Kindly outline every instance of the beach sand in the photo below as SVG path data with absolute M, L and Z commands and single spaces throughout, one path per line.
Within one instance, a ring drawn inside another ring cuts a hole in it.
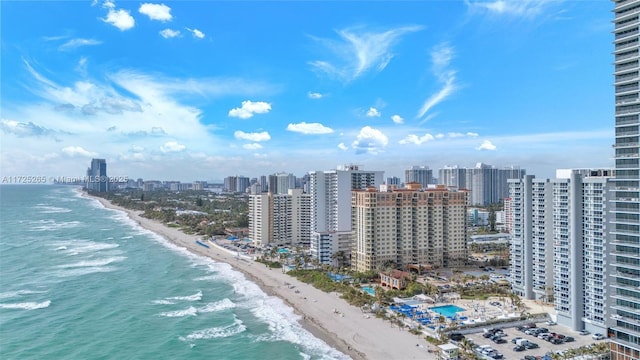
M 89 196 L 99 201 L 105 207 L 126 212 L 130 218 L 144 228 L 162 236 L 173 243 L 200 255 L 209 257 L 216 261 L 228 263 L 241 272 L 249 279 L 257 284 L 268 294 L 281 298 L 303 317 L 300 321 L 301 326 L 333 347 L 355 359 L 387 360 L 392 359 L 404 360 L 413 359 L 435 359 L 437 355 L 426 350 L 435 348 L 424 340 L 424 336 L 413 335 L 405 328 L 400 328 L 370 314 L 365 314 L 357 307 L 350 305 L 336 293 L 326 293 L 283 273 L 280 269 L 270 269 L 261 263 L 237 257 L 217 247 L 206 248 L 194 242 L 201 237 L 186 234 L 175 228 L 170 228 L 159 222 L 142 217 L 137 212 L 117 206 L 102 198 Z

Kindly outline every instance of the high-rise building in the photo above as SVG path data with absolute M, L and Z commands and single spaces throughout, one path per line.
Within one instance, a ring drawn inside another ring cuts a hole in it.
M 509 191 L 508 179 L 520 179 L 525 175 L 526 171 L 517 167 L 511 167 L 499 168 L 482 163 L 477 163 L 474 168 L 460 168 L 456 166 L 446 166 L 439 170 L 439 182 L 450 187 L 455 187 L 459 189 L 467 189 L 471 190 L 470 205 L 485 206 L 490 204 L 502 202 L 504 198 L 508 197 Z
M 99 192 L 105 192 L 109 191 L 109 183 L 107 175 L 107 165 L 105 159 L 97 159 L 93 158 L 91 162 L 91 166 L 87 170 L 86 188 L 90 191 Z
M 447 186 L 452 187 L 459 189 L 468 189 L 466 181 L 466 168 L 460 168 L 456 165 L 457 166 L 445 166 L 439 170 L 439 183 Z
M 558 316 L 557 322 L 576 331 L 586 329 L 593 332 L 604 333 L 606 329 L 605 315 L 606 305 L 605 279 L 607 274 L 606 267 L 606 225 L 607 215 L 605 210 L 611 186 L 612 170 L 557 170 L 556 179 L 536 179 L 529 175 L 520 180 L 510 180 L 511 213 L 513 222 L 511 246 L 511 278 L 513 291 L 520 296 L 553 303 Z
M 237 176 L 229 176 L 224 179 L 224 191 L 227 192 L 236 192 L 238 191 L 237 186 Z
M 409 169 L 405 170 L 405 184 L 412 183 L 419 183 L 423 188 L 427 188 L 429 185 L 437 183 L 433 175 L 433 171 L 427 166 L 413 166 Z
M 250 180 L 248 177 L 242 176 L 237 176 L 236 179 L 236 192 L 243 192 L 241 193 L 247 192 L 247 190 L 250 186 Z
M 311 203 L 309 195 L 303 193 L 301 189 L 290 189 L 287 194 L 260 193 L 249 195 L 249 237 L 258 244 L 272 244 L 298 246 L 309 246 L 311 231 L 310 210 Z
M 612 360 L 623 360 L 640 359 L 640 248 L 640 121 L 639 34 L 640 0 L 616 0 L 614 8 L 615 37 L 614 42 L 615 70 L 614 74 L 615 96 L 615 160 L 616 174 L 614 194 L 611 198 L 611 224 L 609 233 L 610 249 L 610 260 L 609 295 L 611 299 L 611 309 L 609 313 Z
M 359 169 L 357 165 L 347 165 L 339 167 L 335 170 L 309 172 L 309 184 L 311 200 L 311 256 L 326 264 L 348 263 L 351 250 L 351 191 L 381 185 L 383 180 L 383 171 L 367 171 Z
M 456 191 L 449 190 L 443 185 L 433 188 L 421 190 L 422 185 L 417 183 L 409 183 L 405 189 L 395 189 L 391 187 L 383 186 L 380 191 L 372 188 L 352 192 L 352 247 L 352 269 L 359 271 L 375 270 L 389 264 L 400 267 L 412 264 L 439 267 L 463 266 L 467 258 L 467 223 L 466 218 L 468 202 L 468 190 Z

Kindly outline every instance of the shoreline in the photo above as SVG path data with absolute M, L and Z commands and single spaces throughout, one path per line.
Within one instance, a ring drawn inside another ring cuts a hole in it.
M 302 317 L 298 322 L 303 328 L 335 349 L 355 360 L 374 359 L 425 359 L 436 358 L 436 354 L 427 352 L 430 346 L 422 336 L 418 336 L 373 316 L 364 313 L 358 308 L 349 304 L 336 293 L 326 293 L 283 273 L 278 269 L 270 269 L 266 265 L 250 260 L 238 258 L 215 244 L 208 248 L 201 246 L 196 243 L 200 236 L 186 234 L 176 228 L 170 228 L 157 221 L 141 217 L 139 212 L 115 205 L 105 199 L 82 192 L 81 196 L 96 200 L 106 208 L 125 212 L 129 218 L 145 229 L 155 233 L 176 245 L 185 248 L 193 253 L 230 265 L 260 287 L 267 295 L 278 297 L 288 306 L 294 309 L 295 313 Z

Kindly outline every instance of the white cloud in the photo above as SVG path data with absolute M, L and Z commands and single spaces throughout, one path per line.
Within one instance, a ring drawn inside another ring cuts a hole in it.
M 205 37 L 205 34 L 201 31 L 197 29 L 185 28 L 186 30 L 190 31 L 195 38 L 202 39 Z
M 70 50 L 83 46 L 91 46 L 98 45 L 102 44 L 102 41 L 91 39 L 75 38 L 77 39 L 73 39 L 69 40 L 63 44 L 58 47 L 59 50 L 64 51 Z
M 254 141 L 253 142 L 267 141 L 271 139 L 270 135 L 267 131 L 252 133 L 246 133 L 242 131 L 235 131 L 233 136 L 237 139 L 242 140 Z
M 368 111 L 367 112 L 366 116 L 369 117 L 380 117 L 381 115 L 381 113 L 374 107 L 370 107 Z
M 106 17 L 101 20 L 112 25 L 123 31 L 129 30 L 135 26 L 135 20 L 130 14 L 129 10 L 119 9 L 115 9 L 115 3 L 111 1 L 105 1 L 102 6 L 108 9 L 108 13 Z
M 496 150 L 496 146 L 490 141 L 488 140 L 484 140 L 480 146 L 475 149 L 478 150 L 488 150 L 493 151 L 491 150 Z
M 138 10 L 141 14 L 147 15 L 151 20 L 164 21 L 172 21 L 171 8 L 163 4 L 143 3 Z
M 382 151 L 383 148 L 387 146 L 388 142 L 388 137 L 381 131 L 377 129 L 373 128 L 369 126 L 364 126 L 360 131 L 356 139 L 352 144 L 352 148 L 356 149 L 356 153 L 367 153 L 375 155 Z
M 313 38 L 335 53 L 339 64 L 335 65 L 328 61 L 322 60 L 313 61 L 308 63 L 317 70 L 344 81 L 351 81 L 371 70 L 382 71 L 395 55 L 390 51 L 403 35 L 421 30 L 422 26 L 406 26 L 380 32 L 367 31 L 361 28 L 351 28 L 337 31 L 341 41 L 317 38 Z
M 399 115 L 396 114 L 391 116 L 392 121 L 396 124 L 402 124 L 404 123 L 404 119 Z
M 341 144 L 338 144 L 338 148 L 344 151 L 345 151 L 349 149 L 349 147 L 343 143 L 339 143 Z
M 88 157 L 86 158 L 97 156 L 97 153 L 92 152 L 88 151 L 83 148 L 79 146 L 69 146 L 61 149 L 62 152 L 69 156 L 74 157 L 78 156 L 83 157 Z
M 255 114 L 261 114 L 268 113 L 271 109 L 271 104 L 266 102 L 254 102 L 247 100 L 242 102 L 242 108 L 235 108 L 229 111 L 228 116 L 233 117 L 244 119 L 251 118 Z
M 437 92 L 431 95 L 424 103 L 418 112 L 417 117 L 421 118 L 432 108 L 452 95 L 458 88 L 456 81 L 456 72 L 449 68 L 451 62 L 454 56 L 453 48 L 446 43 L 442 43 L 433 48 L 431 53 L 432 63 L 432 70 L 439 82 L 443 84 L 441 89 Z M 429 120 L 424 120 L 421 122 L 425 122 Z
M 413 144 L 420 145 L 423 143 L 431 141 L 435 139 L 436 138 L 432 135 L 428 133 L 424 135 L 419 137 L 419 136 L 412 134 L 409 135 L 405 138 L 399 141 L 399 143 L 404 145 L 407 144 Z
M 465 2 L 471 11 L 484 12 L 496 15 L 506 15 L 532 18 L 542 13 L 546 7 L 553 3 L 559 1 L 545 0 L 519 0 L 515 1 L 503 0 L 479 1 L 474 1 L 466 0 Z
M 159 33 L 162 37 L 167 38 L 173 38 L 178 37 L 182 34 L 181 33 L 179 30 L 175 30 L 168 28 L 167 29 L 161 30 Z
M 37 125 L 32 122 L 25 123 L 16 121 L 14 120 L 0 119 L 0 130 L 5 133 L 15 135 L 19 137 L 36 136 L 51 136 L 56 134 L 57 132 L 53 130 Z
M 244 143 L 243 148 L 249 150 L 253 150 L 262 149 L 263 147 L 261 144 L 257 143 L 253 143 L 249 144 L 245 144 Z
M 319 123 L 310 123 L 302 122 L 296 124 L 290 123 L 287 127 L 286 131 L 296 132 L 304 134 L 325 134 L 332 133 L 334 130 Z
M 314 92 L 308 92 L 308 97 L 311 99 L 320 99 L 325 96 L 324 95 L 320 93 Z
M 186 147 L 185 145 L 181 144 L 176 141 L 168 141 L 160 147 L 160 149 L 163 153 L 178 152 L 183 151 Z
M 442 139 L 446 138 L 450 139 L 473 138 L 478 136 L 478 134 L 470 132 L 465 133 L 457 132 L 450 132 L 446 134 L 440 133 L 434 135 L 426 133 L 422 136 L 420 136 L 413 134 L 408 135 L 403 139 L 398 142 L 404 145 L 409 144 L 413 144 L 420 145 L 427 142 L 433 141 L 437 139 Z

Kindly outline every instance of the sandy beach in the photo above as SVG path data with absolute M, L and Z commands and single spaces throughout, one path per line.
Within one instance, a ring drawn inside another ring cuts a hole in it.
M 175 228 L 170 228 L 159 222 L 141 217 L 137 212 L 114 205 L 102 198 L 92 197 L 108 208 L 126 212 L 130 218 L 145 228 L 162 236 L 168 240 L 197 254 L 209 257 L 216 261 L 228 263 L 241 272 L 249 279 L 258 284 L 267 294 L 277 296 L 293 307 L 302 318 L 300 324 L 314 335 L 333 347 L 355 359 L 396 359 L 400 360 L 417 359 L 435 359 L 437 354 L 426 351 L 432 347 L 420 336 L 414 335 L 387 322 L 364 313 L 358 308 L 350 305 L 335 293 L 326 293 L 285 274 L 279 269 L 271 269 L 260 263 L 234 256 L 223 249 L 212 246 L 207 248 L 197 244 L 198 236 L 188 235 Z

